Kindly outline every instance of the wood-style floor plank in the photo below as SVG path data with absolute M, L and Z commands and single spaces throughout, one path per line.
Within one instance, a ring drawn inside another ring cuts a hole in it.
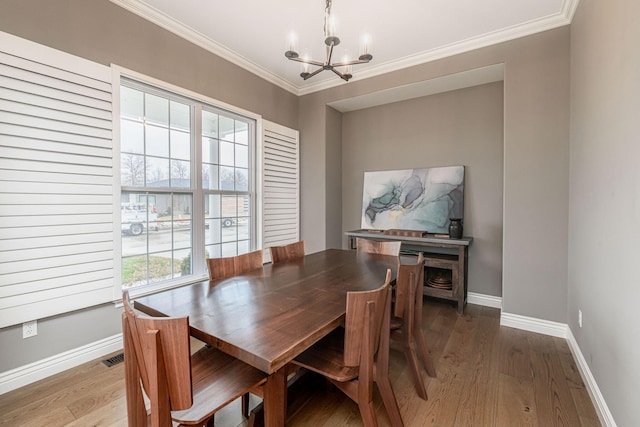
M 500 331 L 500 352 L 499 359 L 500 363 L 499 368 L 500 373 L 520 378 L 527 379 L 531 379 L 531 367 L 529 342 L 527 339 L 527 332 L 521 330 L 509 328 L 502 328 Z
M 552 353 L 533 351 L 531 355 L 532 363 L 534 393 L 538 415 L 538 420 L 541 425 L 552 426 L 579 426 L 580 422 L 576 407 L 567 382 L 557 353 Z
M 467 304 L 464 315 L 457 315 L 455 306 L 449 302 L 426 299 L 423 314 L 423 329 L 437 373 L 436 379 L 422 373 L 429 399 L 425 402 L 416 395 L 401 345 L 393 343 L 390 353 L 390 377 L 406 427 L 441 426 L 550 426 L 559 425 L 592 427 L 600 425 L 596 412 L 565 340 L 499 326 L 500 312 L 496 309 Z M 14 391 L 0 396 L 0 426 L 58 427 L 63 426 L 127 426 L 123 363 L 108 367 L 96 360 Z M 336 389 L 321 382 L 311 382 L 311 388 L 302 404 L 290 408 L 287 427 L 309 427 L 362 426 L 357 406 Z M 248 421 L 242 418 L 239 399 L 215 415 L 216 427 L 245 427 Z M 379 425 L 385 427 L 390 424 L 380 397 L 376 391 L 374 399 Z M 260 401 L 252 397 L 252 405 Z
M 545 424 L 538 424 L 532 380 L 517 377 L 499 373 L 498 408 L 497 415 L 494 426 L 542 426 Z
M 456 412 L 455 425 L 463 425 L 476 426 L 489 425 L 495 420 L 497 411 L 498 373 L 498 340 L 499 318 L 480 317 L 479 331 L 476 336 L 472 347 L 475 353 L 466 376 L 466 380 L 462 390 L 460 403 Z

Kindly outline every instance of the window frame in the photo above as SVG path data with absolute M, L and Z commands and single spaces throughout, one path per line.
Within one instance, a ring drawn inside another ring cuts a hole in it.
M 202 120 L 196 120 L 197 116 L 202 116 L 203 105 L 208 111 L 224 112 L 250 121 L 249 162 L 249 193 L 252 210 L 250 217 L 250 250 L 262 249 L 262 216 L 260 191 L 262 130 L 262 117 L 257 114 L 128 69 L 112 64 L 113 140 L 113 181 L 114 243 L 114 301 L 117 305 L 121 301 L 122 289 L 122 245 L 120 203 L 123 190 L 121 183 L 121 130 L 120 89 L 123 80 L 139 84 L 142 90 L 155 89 L 160 93 L 165 92 L 191 103 L 195 102 L 194 115 L 191 119 L 192 124 L 191 149 L 192 159 L 190 163 L 191 167 L 192 187 L 187 189 L 183 188 L 159 188 L 160 192 L 187 193 L 193 194 L 192 207 L 194 213 L 192 223 L 192 275 L 129 288 L 132 297 L 142 296 L 208 279 L 205 260 L 205 243 L 204 196 L 211 191 L 202 189 Z M 124 191 L 138 191 L 128 186 Z

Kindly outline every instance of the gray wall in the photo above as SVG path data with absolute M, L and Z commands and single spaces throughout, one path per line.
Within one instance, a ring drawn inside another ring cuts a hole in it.
M 339 162 L 323 162 L 328 142 L 324 107 L 327 103 L 394 87 L 418 82 L 489 65 L 503 63 L 505 68 L 504 88 L 503 261 L 503 307 L 506 312 L 564 323 L 567 319 L 567 281 L 569 114 L 569 27 L 564 27 L 364 80 L 357 80 L 357 72 L 350 83 L 323 91 L 302 96 L 300 100 L 301 161 L 303 201 L 301 226 L 303 238 L 313 250 L 323 249 L 327 239 L 327 225 L 336 222 L 334 218 L 319 218 L 320 215 L 341 215 L 343 232 L 358 222 L 355 212 L 344 207 L 341 213 L 322 210 L 307 217 L 309 210 L 334 203 L 341 196 L 328 191 L 322 177 L 341 172 Z M 343 134 L 343 147 L 349 143 Z
M 483 85 L 347 113 L 343 115 L 342 188 L 342 220 L 344 229 L 359 229 L 362 209 L 363 173 L 369 171 L 460 165 L 465 165 L 465 212 L 464 231 L 475 238 L 469 253 L 469 291 L 496 296 L 502 295 L 503 124 L 503 82 Z
M 262 115 L 266 119 L 297 130 L 298 100 L 296 96 L 229 62 L 193 44 L 106 0 L 2 0 L 0 18 L 0 30 L 106 65 L 115 64 Z
M 640 299 L 640 282 L 639 255 L 636 239 L 640 237 L 640 145 L 638 127 L 640 120 L 640 56 L 638 48 L 640 37 L 640 2 L 633 0 L 600 1 L 582 0 L 571 27 L 571 104 L 570 197 L 568 323 L 618 426 L 637 426 L 640 421 L 640 363 L 640 328 L 635 305 Z M 583 311 L 583 328 L 578 325 L 578 309 Z
M 343 179 L 340 166 L 344 161 L 342 153 L 342 114 L 331 107 L 326 107 L 326 113 L 327 117 L 326 124 L 327 145 L 326 156 L 326 164 L 331 166 L 334 173 L 326 174 L 326 183 L 327 193 L 332 196 L 327 198 L 326 212 L 326 235 L 325 248 L 342 248 L 342 222 L 339 214 L 342 209 L 342 201 L 341 197 L 343 185 Z
M 29 0 L 3 0 L 0 9 L 0 30 L 106 65 L 112 63 L 259 114 L 271 121 L 296 129 L 298 128 L 298 97 L 256 76 L 105 0 Z M 23 340 L 21 325 L 0 329 L 0 373 L 21 366 L 121 333 L 120 312 L 111 303 L 96 307 L 46 319 L 38 319 L 38 336 Z

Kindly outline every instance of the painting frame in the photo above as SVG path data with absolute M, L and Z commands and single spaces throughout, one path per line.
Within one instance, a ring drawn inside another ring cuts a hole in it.
M 441 167 L 364 172 L 364 177 L 361 225 L 362 229 L 377 230 L 397 229 L 421 231 L 431 233 L 448 233 L 450 218 L 464 218 L 464 184 L 465 166 L 445 166 Z

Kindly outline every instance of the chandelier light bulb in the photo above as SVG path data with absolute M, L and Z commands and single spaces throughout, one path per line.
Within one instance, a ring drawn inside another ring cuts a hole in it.
M 297 39 L 297 38 L 294 32 L 291 32 L 289 36 L 288 43 L 288 51 L 298 52 L 297 51 L 296 47 Z
M 308 54 L 305 54 L 303 57 L 303 61 L 305 61 L 306 62 L 302 62 L 302 72 L 305 73 L 309 73 L 310 65 L 307 61 L 311 60 L 310 59 Z
M 369 53 L 370 45 L 370 38 L 368 34 L 366 34 L 362 37 L 361 41 L 361 45 L 360 54 L 367 54 Z
M 335 37 L 337 34 L 337 18 L 333 15 L 329 15 L 328 20 L 327 32 L 326 36 L 329 37 Z

